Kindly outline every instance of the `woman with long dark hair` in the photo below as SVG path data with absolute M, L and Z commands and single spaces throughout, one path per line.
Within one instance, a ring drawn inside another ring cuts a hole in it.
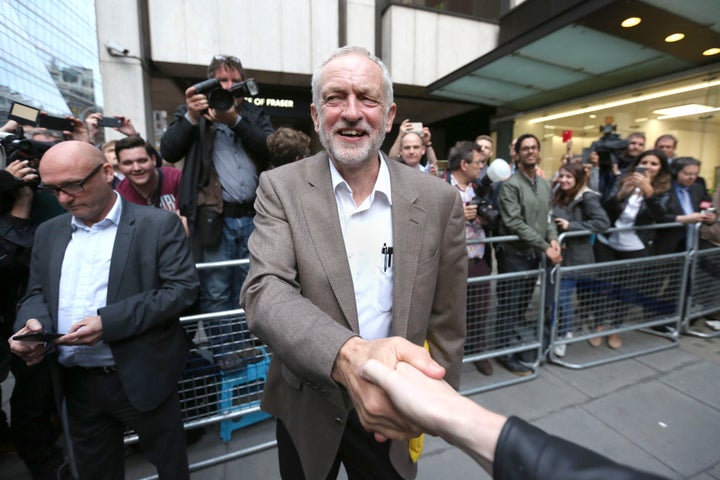
M 609 228 L 610 222 L 600 203 L 600 194 L 586 187 L 586 172 L 582 164 L 572 163 L 560 167 L 553 196 L 553 218 L 560 232 L 587 230 L 598 233 Z M 577 289 L 577 302 L 581 308 L 586 306 L 588 293 L 585 279 L 571 273 L 561 276 L 559 297 L 554 316 L 557 324 L 557 337 L 563 339 L 572 338 L 571 322 L 574 318 L 572 298 L 573 292 Z M 590 236 L 569 237 L 562 242 L 562 266 L 572 266 L 590 264 L 595 262 Z M 554 347 L 553 352 L 558 357 L 565 356 L 566 344 L 559 344 Z
M 614 227 L 628 227 L 654 224 L 661 220 L 665 211 L 672 178 L 667 158 L 662 151 L 655 149 L 642 152 L 628 169 L 625 176 L 618 182 L 615 189 L 602 203 Z M 631 230 L 612 233 L 608 235 L 598 234 L 594 249 L 595 257 L 597 262 L 624 260 L 647 257 L 651 254 L 651 249 L 655 236 L 655 230 Z M 627 295 L 620 295 L 620 299 L 616 298 L 608 299 L 608 308 L 603 309 L 606 318 L 610 318 L 612 325 L 618 328 L 629 308 Z M 623 344 L 618 334 L 610 334 L 608 338 L 608 346 L 614 349 L 620 348 Z M 627 281 L 632 277 L 641 278 L 642 273 L 636 268 L 633 273 L 629 270 L 618 277 Z M 590 340 L 591 346 L 600 346 L 601 338 L 597 337 Z M 647 286 L 639 285 L 646 290 L 640 293 L 652 293 Z M 604 325 L 597 326 L 598 331 L 603 331 Z M 626 284 L 620 288 L 629 288 Z

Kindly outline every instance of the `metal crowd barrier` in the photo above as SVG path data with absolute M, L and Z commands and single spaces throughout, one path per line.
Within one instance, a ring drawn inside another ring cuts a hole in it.
M 482 378 L 480 384 L 462 388 L 460 394 L 469 395 L 518 383 L 531 380 L 537 377 L 541 358 L 542 342 L 545 313 L 544 303 L 545 293 L 545 284 L 542 280 L 545 273 L 544 257 L 538 269 L 468 278 L 467 285 L 467 335 L 464 353 L 463 364 L 521 353 L 531 359 L 526 365 L 533 371 L 530 375 L 521 377 L 509 374 L 504 375 L 497 371 L 490 377 Z M 518 240 L 518 236 L 503 236 L 468 241 L 468 244 L 483 244 L 488 248 L 496 250 L 511 241 Z M 521 284 L 532 291 L 529 302 L 525 304 L 528 296 L 522 294 L 521 288 L 513 288 Z M 504 308 L 500 308 L 500 296 Z M 514 315 L 520 311 L 519 317 Z
M 532 375 L 517 377 L 497 367 L 494 376 L 482 378 L 480 385 L 463 385 L 462 394 L 469 395 L 534 379 L 538 376 L 540 362 L 545 359 L 570 368 L 584 368 L 646 354 L 678 345 L 678 332 L 702 336 L 718 336 L 720 332 L 709 334 L 693 330 L 692 321 L 708 313 L 720 310 L 720 297 L 717 286 L 720 275 L 720 247 L 697 251 L 697 229 L 689 229 L 690 240 L 688 252 L 630 260 L 546 269 L 544 259 L 538 269 L 508 273 L 469 278 L 467 284 L 467 311 L 468 333 L 463 362 L 468 363 L 522 352 L 532 359 L 527 364 L 532 370 Z M 223 441 L 228 441 L 233 430 L 267 417 L 258 408 L 264 385 L 264 371 L 272 354 L 247 328 L 244 309 L 230 311 L 185 316 L 180 319 L 194 342 L 179 389 L 185 428 L 189 429 L 220 423 Z M 192 472 L 275 447 L 276 443 L 271 441 L 191 464 Z M 636 336 L 619 350 L 591 349 L 593 355 L 582 355 L 590 349 L 584 341 L 597 337 L 604 337 L 613 333 Z M 217 349 L 235 352 L 242 360 L 237 369 L 220 369 Z M 197 269 L 230 268 L 248 264 L 248 259 L 198 264 Z M 505 287 L 523 281 L 533 289 L 528 304 L 517 305 L 526 298 Z M 473 241 L 496 249 L 518 237 L 506 236 Z M 525 314 L 518 320 L 499 307 L 498 295 L 502 290 L 506 295 L 503 305 L 517 308 Z M 678 224 L 664 224 L 645 227 L 634 227 L 609 231 L 675 228 Z M 567 238 L 589 236 L 591 231 L 562 233 L 560 243 Z M 561 358 L 554 354 L 554 347 L 562 344 L 568 345 L 565 357 Z M 528 335 L 520 340 L 515 329 L 520 324 Z M 138 437 L 129 431 L 125 438 L 126 443 L 136 442 Z M 661 329 L 669 324 L 673 329 L 657 332 L 652 327 Z M 572 337 L 560 336 L 566 331 L 572 332 Z M 599 324 L 606 328 L 601 332 L 595 331 Z
M 682 318 L 690 257 L 686 252 L 672 254 L 651 256 L 643 258 L 570 266 L 555 266 L 551 276 L 552 304 L 553 316 L 550 331 L 550 344 L 547 357 L 551 362 L 570 368 L 585 368 L 647 354 L 679 346 L 678 334 Z M 585 342 L 596 338 L 602 346 L 604 338 L 612 334 L 624 336 L 623 346 L 615 350 L 608 348 L 588 348 Z M 641 227 L 611 228 L 606 233 L 629 231 L 656 230 L 662 235 L 662 230 L 681 226 L 674 223 Z M 591 231 L 565 232 L 558 238 L 562 246 L 567 238 L 586 238 L 590 242 Z M 566 345 L 566 353 L 562 358 L 555 353 L 556 345 Z M 640 338 L 639 333 L 665 339 L 657 343 L 650 338 Z
M 707 323 L 715 326 L 709 331 L 701 328 L 699 321 L 700 317 L 720 311 L 720 247 L 700 248 L 699 235 L 700 223 L 689 228 L 689 236 L 693 241 L 691 254 L 692 262 L 689 272 L 689 287 L 685 313 L 681 327 L 681 331 L 686 334 L 703 338 L 711 338 L 720 336 L 720 321 L 716 320 Z

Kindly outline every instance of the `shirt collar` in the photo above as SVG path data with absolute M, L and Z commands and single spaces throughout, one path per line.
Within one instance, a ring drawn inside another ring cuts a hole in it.
M 380 165 L 377 179 L 372 192 L 368 199 L 371 205 L 376 193 L 382 193 L 386 198 L 388 203 L 392 205 L 391 189 L 390 174 L 383 154 L 379 151 Z M 328 160 L 330 168 L 333 191 L 337 192 L 339 188 L 344 188 L 347 192 L 352 193 L 352 191 L 350 187 L 336 168 L 329 156 Z
M 94 224 L 93 227 L 96 226 L 99 228 L 105 228 L 111 225 L 118 226 L 120 222 L 120 218 L 122 213 L 122 202 L 120 196 L 117 191 L 113 191 L 116 197 L 115 203 L 104 219 Z M 72 232 L 80 228 L 86 230 L 90 230 L 92 227 L 85 226 L 84 222 L 73 215 L 71 218 L 71 224 Z
M 521 176 L 522 177 L 531 185 L 535 185 L 537 181 L 537 174 L 532 179 L 522 168 L 518 168 L 515 173 L 519 172 Z

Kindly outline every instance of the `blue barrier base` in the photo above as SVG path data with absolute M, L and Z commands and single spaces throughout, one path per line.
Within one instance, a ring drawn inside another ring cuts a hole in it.
M 227 414 L 237 409 L 259 406 L 260 401 L 244 402 L 239 406 L 234 406 L 235 392 L 238 388 L 242 394 L 238 398 L 263 390 L 270 359 L 264 347 L 257 347 L 262 354 L 260 361 L 232 371 L 221 372 L 221 395 L 219 409 L 222 414 Z M 229 442 L 233 431 L 267 419 L 271 416 L 263 411 L 259 411 L 234 419 L 223 420 L 220 425 L 220 436 L 223 442 Z

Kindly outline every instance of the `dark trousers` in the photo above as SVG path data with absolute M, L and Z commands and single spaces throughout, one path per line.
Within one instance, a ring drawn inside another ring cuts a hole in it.
M 49 362 L 45 361 L 33 366 L 27 366 L 23 360 L 12 354 L 11 367 L 15 380 L 15 384 L 10 401 L 12 438 L 20 457 L 33 474 L 34 478 L 56 478 L 56 472 L 64 461 L 64 455 L 57 441 L 61 433 Z
M 189 479 L 189 470 L 180 408 L 177 393 L 173 394 L 159 406 L 148 412 L 139 411 L 131 405 L 125 393 L 117 373 L 105 374 L 88 372 L 79 368 L 62 368 L 63 391 L 66 399 L 73 447 L 80 480 L 109 479 L 124 479 L 124 453 L 123 434 L 128 426 L 138 434 L 141 448 L 146 456 L 156 467 L 160 479 Z
M 334 462 L 326 479 L 331 480 L 337 478 L 341 462 L 345 469 L 349 480 L 397 480 L 401 479 L 390 462 L 389 456 L 390 442 L 379 443 L 374 439 L 374 435 L 363 428 L 354 409 L 349 415 L 339 448 Z M 306 480 L 302 467 L 299 455 L 287 430 L 282 422 L 278 420 L 276 426 L 276 431 L 280 471 L 282 480 Z
M 509 347 L 533 341 L 536 337 L 534 320 L 528 321 L 525 316 L 536 285 L 537 276 L 530 276 L 526 278 L 518 278 L 499 280 L 497 284 L 497 290 L 498 304 L 496 333 L 498 346 L 503 347 Z M 520 255 L 506 249 L 498 249 L 496 253 L 499 273 L 519 272 L 538 269 L 540 264 L 540 254 Z

